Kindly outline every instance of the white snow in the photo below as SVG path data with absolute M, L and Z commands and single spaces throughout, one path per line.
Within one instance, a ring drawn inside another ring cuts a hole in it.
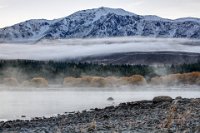
M 183 18 L 175 19 L 174 21 L 178 22 L 182 22 L 189 21 L 200 23 L 200 19 L 198 18 L 186 17 L 188 18 Z
M 129 12 L 119 8 L 113 8 L 103 7 L 99 7 L 101 8 L 97 8 L 85 10 L 79 11 L 69 16 L 70 18 L 77 19 L 81 18 L 81 17 L 89 14 L 93 14 L 96 16 L 94 17 L 92 22 L 93 22 L 99 19 L 103 16 L 105 16 L 110 13 L 117 14 L 115 15 L 128 16 L 136 16 L 136 14 Z
M 152 15 L 140 16 L 130 12 L 124 10 L 119 8 L 114 8 L 100 7 L 102 8 L 97 8 L 79 11 L 67 17 L 62 18 L 58 19 L 52 20 L 39 19 L 31 20 L 20 23 L 13 26 L 0 29 L 0 42 L 20 42 L 37 41 L 44 38 L 49 34 L 53 34 L 51 39 L 70 38 L 77 38 L 92 37 L 99 38 L 97 37 L 123 36 L 127 36 L 131 31 L 132 35 L 144 36 L 155 37 L 160 37 L 171 38 L 178 37 L 193 38 L 200 39 L 200 35 L 198 34 L 200 27 L 200 19 L 196 18 L 182 18 L 173 20 L 167 19 Z M 117 27 L 113 27 L 112 24 L 116 24 L 119 20 L 115 19 L 116 18 L 106 20 L 108 18 L 104 17 L 110 13 L 120 16 L 134 16 L 136 17 L 130 17 L 128 21 L 125 17 L 120 23 Z M 190 21 L 191 26 L 188 30 L 188 24 L 184 24 L 185 21 Z M 27 31 L 28 32 L 34 35 L 32 36 L 27 35 Z M 50 25 L 41 25 L 46 22 Z M 54 26 L 54 24 L 58 24 L 58 27 Z M 168 22 L 167 24 L 163 22 Z M 105 29 L 100 29 L 103 27 Z M 37 30 L 33 30 L 36 28 Z
M 170 19 L 162 18 L 158 16 L 152 15 L 147 15 L 143 16 L 144 21 L 145 20 L 154 21 L 167 21 L 171 22 L 173 20 Z

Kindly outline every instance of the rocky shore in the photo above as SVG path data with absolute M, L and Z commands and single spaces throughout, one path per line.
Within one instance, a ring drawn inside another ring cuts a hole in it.
M 112 106 L 101 109 L 94 108 L 89 111 L 78 112 L 74 113 L 66 113 L 62 115 L 57 115 L 56 117 L 46 118 L 35 118 L 31 120 L 19 120 L 3 122 L 0 122 L 0 132 L 3 133 L 86 133 L 90 132 L 107 133 L 145 133 L 149 132 L 154 133 L 200 133 L 200 98 L 194 99 L 189 99 L 178 97 L 174 99 L 170 97 L 164 96 L 159 97 L 155 97 L 152 101 L 139 101 L 126 103 L 122 103 L 116 107 Z

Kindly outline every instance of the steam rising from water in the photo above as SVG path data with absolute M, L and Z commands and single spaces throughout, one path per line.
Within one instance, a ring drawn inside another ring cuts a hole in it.
M 144 38 L 135 38 L 131 37 L 131 38 L 126 37 L 124 38 L 117 38 L 95 39 L 77 39 L 61 40 L 57 40 L 49 41 L 45 40 L 37 43 L 37 44 L 0 44 L 0 59 L 21 59 L 44 60 L 56 60 L 69 58 L 73 58 L 89 56 L 101 55 L 105 55 L 117 53 L 136 52 L 150 52 L 155 51 L 160 52 L 162 51 L 183 52 L 200 53 L 200 41 L 196 40 L 178 39 L 166 39 Z
M 27 118 L 42 116 L 51 116 L 55 114 L 74 111 L 81 111 L 85 109 L 90 110 L 88 109 L 95 108 L 104 108 L 105 106 L 116 105 L 122 102 L 126 102 L 142 100 L 151 100 L 154 96 L 167 95 L 173 98 L 180 96 L 187 98 L 194 98 L 199 97 L 200 93 L 198 86 L 188 86 L 182 87 L 184 86 L 176 87 L 160 87 L 147 86 L 144 88 L 140 87 L 134 88 L 127 87 L 123 88 L 116 88 L 111 91 L 110 88 L 98 90 L 100 89 L 90 88 L 83 88 L 78 90 L 74 90 L 74 88 L 68 88 L 68 90 L 60 90 L 56 87 L 52 87 L 53 90 L 50 91 L 43 88 L 37 91 L 27 91 L 29 88 L 24 88 L 25 91 L 2 91 L 0 94 L 0 103 L 1 107 L 0 112 L 0 121 L 3 119 L 22 119 L 20 115 L 25 115 L 27 120 Z M 107 101 L 107 97 L 113 97 L 115 101 Z
M 106 100 L 109 96 L 114 98 L 115 105 L 121 102 L 125 102 L 138 100 L 151 99 L 155 96 L 162 95 L 168 95 L 173 97 L 180 96 L 191 98 L 192 97 L 197 97 L 200 95 L 199 86 L 180 86 L 176 87 L 162 86 L 164 87 L 156 86 L 144 86 L 140 87 L 136 86 L 127 86 L 119 88 L 114 87 L 104 88 L 91 88 L 87 90 L 90 87 L 84 88 L 75 88 L 55 86 L 47 88 L 43 88 L 17 87 L 6 87 L 0 85 L 0 103 L 1 107 L 0 112 L 0 119 L 15 119 L 20 118 L 21 115 L 26 115 L 27 117 L 44 116 L 49 116 L 67 111 L 75 111 L 99 107 L 103 107 L 114 104 Z M 200 53 L 200 41 L 195 40 L 177 39 L 165 39 L 143 38 L 108 38 L 106 39 L 80 39 L 58 40 L 49 41 L 45 40 L 36 44 L 0 44 L 0 59 L 21 59 L 46 60 L 72 58 L 119 53 L 132 52 L 147 52 L 158 51 L 181 52 L 185 52 Z M 164 70 L 156 71 L 161 75 L 166 72 Z M 12 68 L 8 68 L 9 73 Z

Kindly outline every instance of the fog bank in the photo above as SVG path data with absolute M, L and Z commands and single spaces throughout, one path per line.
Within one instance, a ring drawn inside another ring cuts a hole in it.
M 102 55 L 106 55 L 118 53 L 135 52 L 160 52 L 164 51 L 169 52 L 183 52 L 196 53 L 200 53 L 200 41 L 196 40 L 178 39 L 165 39 L 145 38 L 125 37 L 123 38 L 117 38 L 95 39 L 80 39 L 58 40 L 54 40 L 50 41 L 44 40 L 35 44 L 29 44 L 31 43 L 23 44 L 0 44 L 0 59 L 20 59 L 43 60 L 52 60 L 67 59 L 67 58 L 71 59 L 79 57 L 93 56 Z

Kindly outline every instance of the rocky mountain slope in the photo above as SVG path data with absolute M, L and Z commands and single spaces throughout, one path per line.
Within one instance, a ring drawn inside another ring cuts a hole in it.
M 200 19 L 196 18 L 182 18 L 174 20 L 166 19 L 155 16 L 143 16 L 137 15 L 133 13 L 128 12 L 122 9 L 115 9 L 102 7 L 100 8 L 91 9 L 79 11 L 69 16 L 63 18 L 52 20 L 46 20 L 42 19 L 38 20 L 30 20 L 8 27 L 0 29 L 0 42 L 16 42 L 37 41 L 43 39 L 55 39 L 78 38 L 100 38 L 105 37 L 128 36 L 144 36 L 153 37 L 176 38 L 191 38 L 200 39 Z

